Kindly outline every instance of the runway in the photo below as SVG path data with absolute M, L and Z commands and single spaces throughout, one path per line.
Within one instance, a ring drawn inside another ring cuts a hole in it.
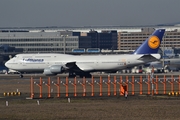
M 59 74 L 55 76 L 46 76 L 43 74 L 23 74 L 24 77 L 22 78 L 19 77 L 19 74 L 0 74 L 1 79 L 0 80 L 5 79 L 5 80 L 12 79 L 18 79 L 29 80 L 31 77 L 36 78 L 42 77 L 43 78 L 47 78 L 49 77 L 54 78 L 61 77 L 63 78 L 68 77 L 68 74 Z M 99 78 L 100 76 L 104 78 L 107 78 L 109 76 L 118 76 L 116 77 L 123 76 L 121 77 L 130 76 L 128 77 L 135 76 L 133 77 L 138 78 L 140 76 L 144 77 L 142 78 L 147 78 L 148 74 L 149 75 L 151 74 L 138 73 L 140 74 L 134 74 L 128 73 L 126 74 L 122 73 L 124 74 L 120 73 L 115 73 L 107 74 L 109 73 L 101 74 L 97 74 L 95 73 L 91 75 L 95 78 Z M 171 72 L 167 73 L 154 73 L 154 76 L 158 76 L 159 78 L 163 78 L 164 74 L 167 78 L 170 78 L 173 74 L 173 76 L 178 77 L 180 74 L 180 72 Z M 79 78 L 78 75 L 77 78 Z

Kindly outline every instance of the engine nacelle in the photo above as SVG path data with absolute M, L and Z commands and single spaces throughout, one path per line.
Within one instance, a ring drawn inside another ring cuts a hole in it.
M 49 68 L 45 68 L 43 74 L 48 75 L 57 75 L 55 74 L 50 71 L 50 66 Z
M 53 65 L 50 67 L 50 71 L 53 73 L 62 73 L 64 71 L 62 66 L 60 65 Z
M 55 75 L 59 73 L 63 73 L 64 72 L 64 68 L 60 65 L 52 65 L 52 66 L 44 69 L 44 73 L 42 74 L 49 75 Z

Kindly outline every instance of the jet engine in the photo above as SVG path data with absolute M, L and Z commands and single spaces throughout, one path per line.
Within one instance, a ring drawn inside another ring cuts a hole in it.
M 59 65 L 53 65 L 49 67 L 44 69 L 44 70 L 43 74 L 48 75 L 55 75 L 59 73 L 63 73 L 64 71 L 64 70 L 63 66 Z

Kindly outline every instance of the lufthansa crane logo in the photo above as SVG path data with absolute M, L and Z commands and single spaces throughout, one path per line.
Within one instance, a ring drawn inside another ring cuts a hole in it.
M 148 42 L 149 47 L 153 49 L 155 49 L 159 47 L 160 43 L 160 41 L 158 37 L 157 36 L 154 36 L 150 37 L 150 38 Z

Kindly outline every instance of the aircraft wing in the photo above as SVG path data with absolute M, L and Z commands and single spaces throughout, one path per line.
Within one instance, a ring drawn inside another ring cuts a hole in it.
M 76 66 L 76 62 L 67 62 L 65 65 L 66 67 L 70 69 L 74 67 L 78 67 Z
M 77 71 L 89 71 L 93 70 L 93 68 L 89 66 L 84 64 L 80 64 L 79 62 L 79 64 L 75 62 L 68 62 L 68 64 L 67 62 L 65 66 L 70 70 Z
M 92 67 L 85 64 L 77 64 L 77 67 L 83 71 L 92 71 L 94 69 Z

